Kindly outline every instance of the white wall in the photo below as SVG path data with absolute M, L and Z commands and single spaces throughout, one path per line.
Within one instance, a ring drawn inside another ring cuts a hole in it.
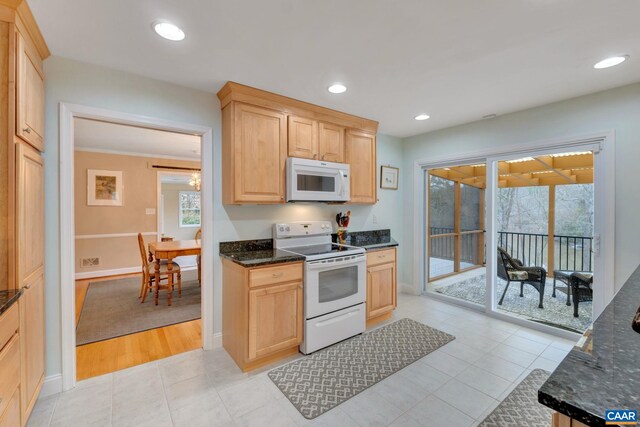
M 161 193 L 164 198 L 164 204 L 163 215 L 164 223 L 164 236 L 172 237 L 176 240 L 186 240 L 193 239 L 199 227 L 180 227 L 179 220 L 179 193 L 182 191 L 194 191 L 194 188 L 188 184 L 162 183 L 161 186 Z
M 59 125 L 58 110 L 60 101 L 212 127 L 214 148 L 214 178 L 217 196 L 214 201 L 214 332 L 221 331 L 221 263 L 218 256 L 219 242 L 238 239 L 271 238 L 271 224 L 278 221 L 321 219 L 331 220 L 339 210 L 352 209 L 352 218 L 350 228 L 355 231 L 368 229 L 391 228 L 393 236 L 400 241 L 402 237 L 402 218 L 397 213 L 401 210 L 403 181 L 400 182 L 400 190 L 379 190 L 379 203 L 374 206 L 335 206 L 312 204 L 302 204 L 279 206 L 222 206 L 221 201 L 221 139 L 219 102 L 214 94 L 194 90 L 128 73 L 57 57 L 51 57 L 45 61 L 46 86 L 46 149 L 45 153 L 46 259 L 46 273 L 47 377 L 61 372 L 59 234 Z M 378 162 L 398 166 L 402 161 L 402 148 L 397 138 L 378 135 Z M 373 223 L 374 214 L 378 223 Z
M 617 291 L 640 263 L 640 225 L 638 218 L 640 207 L 640 193 L 635 172 L 640 160 L 640 83 L 628 86 L 502 116 L 491 120 L 481 121 L 407 138 L 403 142 L 403 177 L 406 184 L 404 190 L 404 219 L 405 223 L 403 241 L 405 253 L 400 267 L 404 280 L 413 283 L 413 254 L 411 250 L 414 242 L 413 223 L 413 210 L 414 196 L 412 174 L 414 161 L 458 153 L 471 153 L 475 150 L 527 142 L 573 136 L 614 129 L 616 138 L 616 169 L 608 173 L 615 173 L 616 185 L 615 283 Z

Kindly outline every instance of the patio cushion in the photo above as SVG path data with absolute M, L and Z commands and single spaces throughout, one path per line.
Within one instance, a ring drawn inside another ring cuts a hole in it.
M 528 273 L 525 271 L 511 270 L 507 272 L 509 276 L 510 280 L 519 281 L 528 280 Z

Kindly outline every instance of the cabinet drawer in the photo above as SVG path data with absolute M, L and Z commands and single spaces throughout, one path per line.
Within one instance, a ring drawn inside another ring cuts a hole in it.
M 15 389 L 19 386 L 20 370 L 19 336 L 16 334 L 7 345 L 0 353 L 0 413 L 3 413 L 10 401 Z
M 279 265 L 279 266 L 263 268 L 253 269 L 249 271 L 249 286 L 250 288 L 273 284 L 290 282 L 293 281 L 301 281 L 303 277 L 303 272 L 302 263 L 297 263 L 295 264 Z
M 1 351 L 17 331 L 19 326 L 19 321 L 18 304 L 16 303 L 7 311 L 0 316 L 0 349 Z
M 19 388 L 17 388 L 14 393 L 7 405 L 6 410 L 0 416 L 0 427 L 15 427 L 20 425 L 20 413 Z
M 371 266 L 386 263 L 396 262 L 396 248 L 389 249 L 379 250 L 367 252 L 367 266 Z

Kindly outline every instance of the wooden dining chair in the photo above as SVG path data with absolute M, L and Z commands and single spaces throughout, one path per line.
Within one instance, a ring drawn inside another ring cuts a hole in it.
M 197 269 L 198 281 L 200 287 L 201 285 L 201 255 L 197 255 Z M 196 233 L 195 236 L 195 240 L 201 240 L 202 232 L 201 228 L 199 228 Z
M 139 298 L 141 298 L 141 304 L 145 301 L 147 294 L 153 290 L 156 285 L 155 280 L 155 263 L 148 260 L 146 246 L 142 234 L 138 233 L 138 241 L 142 262 L 142 277 L 141 288 Z M 181 297 L 181 271 L 179 265 L 173 262 L 171 272 L 174 277 L 174 281 L 177 285 L 178 291 L 178 296 Z M 161 260 L 159 275 L 158 286 L 163 279 L 168 281 L 169 273 L 167 260 Z

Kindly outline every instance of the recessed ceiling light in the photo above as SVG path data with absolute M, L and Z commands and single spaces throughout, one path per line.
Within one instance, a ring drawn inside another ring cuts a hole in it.
M 175 41 L 180 41 L 185 38 L 185 34 L 182 29 L 175 25 L 169 22 L 165 21 L 155 21 L 152 26 L 155 32 L 160 36 L 168 40 Z
M 629 55 L 622 55 L 620 56 L 615 56 L 608 58 L 607 58 L 596 63 L 594 66 L 595 69 L 602 69 L 612 67 L 620 64 L 625 61 L 629 58 Z
M 414 119 L 420 121 L 426 120 L 430 118 L 430 116 L 426 114 L 423 113 L 423 114 L 416 115 Z
M 337 83 L 335 83 L 328 87 L 328 91 L 335 94 L 338 94 L 346 92 L 347 88 L 343 84 Z

